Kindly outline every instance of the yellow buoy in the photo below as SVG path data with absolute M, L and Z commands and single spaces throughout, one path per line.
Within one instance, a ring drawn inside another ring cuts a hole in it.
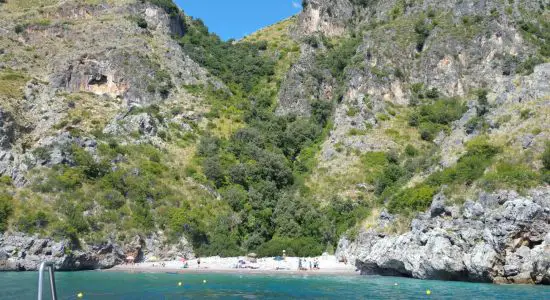
M 429 290 L 426 290 L 426 294 L 429 295 L 431 295 L 431 290 L 427 289 Z
M 78 298 L 83 298 L 83 293 L 81 292 L 80 291 L 77 295 Z
M 183 285 L 182 282 L 178 282 L 178 286 L 182 286 Z

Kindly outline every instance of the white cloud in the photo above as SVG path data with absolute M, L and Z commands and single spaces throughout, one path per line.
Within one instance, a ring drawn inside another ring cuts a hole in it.
M 299 9 L 301 8 L 301 4 L 300 3 L 296 1 L 292 1 L 292 5 L 294 8 Z

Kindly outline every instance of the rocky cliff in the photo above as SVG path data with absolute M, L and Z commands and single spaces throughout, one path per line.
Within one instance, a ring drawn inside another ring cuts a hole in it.
M 57 242 L 50 239 L 43 239 L 36 237 L 30 237 L 26 235 L 18 233 L 10 233 L 0 237 L 0 271 L 30 271 L 37 270 L 42 262 L 47 261 L 51 261 L 55 263 L 57 269 L 69 271 L 72 270 L 89 270 L 109 268 L 121 263 L 125 262 L 126 257 L 124 252 L 118 245 L 109 243 L 99 246 L 93 248 L 95 249 L 73 251 L 71 246 L 68 241 L 63 241 Z
M 285 249 L 289 255 L 308 256 L 336 249 L 339 256 L 354 262 L 363 273 L 435 279 L 548 284 L 548 259 L 550 159 L 550 3 L 546 0 L 510 1 L 436 0 L 306 0 L 301 14 L 263 29 L 239 41 L 222 41 L 199 20 L 186 15 L 170 1 L 145 0 L 106 1 L 5 1 L 0 3 L 0 220 L 0 268 L 6 270 L 32 270 L 43 259 L 55 260 L 59 269 L 69 270 L 111 267 L 130 255 L 144 261 L 151 256 L 169 259 L 197 254 L 232 256 L 250 252 L 271 256 Z
M 141 2 L 124 4 L 105 3 L 96 5 L 85 4 L 75 1 L 61 5 L 53 0 L 51 5 L 36 12 L 32 3 L 20 4 L 11 1 L 0 7 L 6 16 L 0 25 L 5 33 L 2 37 L 2 75 L 15 78 L 12 88 L 22 95 L 2 94 L 3 99 L 2 130 L 6 130 L 6 141 L 2 143 L 2 153 L 0 163 L 0 174 L 11 176 L 19 187 L 26 183 L 25 172 L 39 165 L 53 165 L 65 158 L 54 157 L 53 161 L 40 159 L 31 153 L 34 148 L 54 148 L 50 137 L 72 128 L 83 132 L 89 136 L 119 111 L 125 113 L 134 106 L 146 106 L 182 96 L 182 85 L 190 85 L 208 81 L 206 71 L 183 54 L 180 47 L 170 35 L 182 35 L 184 31 L 184 15 L 170 16 L 160 7 Z M 84 110 L 90 112 L 91 107 L 97 120 L 81 115 Z M 87 119 L 81 123 L 73 119 Z M 37 13 L 43 18 L 35 18 Z M 71 124 L 72 120 L 79 124 Z
M 355 8 L 350 0 L 327 1 L 319 0 L 321 1 L 314 0 L 312 1 L 303 1 L 303 11 L 299 16 L 298 25 L 300 29 L 300 34 L 304 34 L 306 35 L 320 32 L 328 36 L 338 36 L 346 33 L 354 16 Z
M 35 183 L 36 178 L 45 179 L 44 173 L 47 169 L 76 163 L 70 147 L 76 146 L 91 158 L 99 160 L 99 149 L 106 136 L 126 136 L 137 133 L 125 141 L 117 139 L 121 143 L 155 143 L 161 147 L 165 143 L 157 135 L 168 123 L 151 117 L 146 111 L 133 113 L 145 107 L 160 104 L 165 109 L 177 105 L 193 104 L 197 99 L 188 94 L 182 86 L 210 82 L 218 87 L 222 85 L 218 80 L 208 78 L 208 72 L 184 54 L 176 39 L 186 33 L 185 15 L 178 8 L 155 5 L 147 1 L 105 1 L 92 4 L 85 1 L 41 1 L 42 6 L 32 1 L 4 1 L 0 6 L 1 21 L 0 62 L 0 175 L 12 179 L 0 189 L 2 194 L 9 198 L 17 197 L 19 192 Z M 29 230 L 26 234 L 18 232 L 16 227 L 0 238 L 0 270 L 34 270 L 44 260 L 54 260 L 58 269 L 65 270 L 108 268 L 120 263 L 130 254 L 143 259 L 149 256 L 168 259 L 186 256 L 192 257 L 193 253 L 185 238 L 168 241 L 162 232 L 149 234 L 138 233 L 130 237 L 116 240 L 116 236 L 86 243 L 62 234 L 53 239 L 40 237 L 52 235 Z M 22 201 L 14 211 L 23 216 L 33 210 L 31 197 Z M 192 130 L 179 113 L 170 116 L 182 126 L 181 133 Z M 44 205 L 56 197 L 47 197 L 39 202 L 41 216 L 50 215 Z M 29 229 L 38 224 L 51 224 L 52 218 L 45 217 L 39 221 L 31 221 Z
M 193 251 L 184 237 L 177 243 L 168 243 L 157 235 L 152 235 L 145 239 L 138 235 L 122 245 L 113 241 L 107 241 L 101 244 L 87 245 L 74 245 L 75 241 L 66 240 L 56 241 L 50 238 L 42 238 L 22 233 L 5 233 L 0 239 L 0 271 L 32 271 L 37 270 L 42 262 L 47 261 L 54 262 L 57 270 L 65 271 L 107 269 L 127 262 L 127 256 L 133 256 L 137 262 L 143 261 L 150 257 L 163 260 L 176 260 L 183 257 L 190 259 L 194 257 Z
M 401 276 L 423 279 L 457 280 L 466 281 L 504 283 L 528 283 L 549 284 L 550 274 L 550 196 L 548 188 L 531 190 L 523 197 L 512 191 L 501 191 L 489 194 L 482 194 L 476 199 L 466 201 L 462 206 L 446 204 L 446 197 L 438 194 L 434 199 L 429 210 L 412 219 L 410 231 L 403 234 L 391 234 L 387 229 L 393 226 L 397 219 L 383 210 L 376 225 L 361 232 L 353 242 L 345 238 L 340 241 L 336 256 L 352 260 L 363 275 L 378 275 Z
M 488 186 L 486 178 L 498 173 L 499 166 L 481 167 L 480 174 L 464 181 L 457 172 L 468 173 L 472 168 L 464 168 L 468 144 L 480 138 L 502 147 L 500 159 L 519 169 L 525 164 L 536 170 L 541 168 L 535 153 L 541 153 L 549 139 L 548 112 L 550 93 L 548 55 L 543 49 L 548 46 L 547 38 L 536 43 L 525 31 L 524 23 L 530 20 L 543 27 L 548 25 L 548 2 L 526 1 L 523 6 L 513 0 L 509 4 L 493 1 L 307 1 L 299 25 L 306 36 L 303 40 L 310 44 L 313 36 L 330 36 L 343 40 L 356 39 L 353 55 L 340 76 L 341 90 L 334 113 L 334 126 L 320 151 L 318 171 L 314 171 L 309 187 L 319 190 L 319 200 L 326 201 L 324 195 L 331 193 L 369 203 L 372 214 L 339 242 L 337 255 L 355 263 L 361 273 L 432 279 L 506 283 L 533 283 L 548 284 L 549 228 L 547 181 L 524 185 L 501 182 Z M 446 130 L 436 129 L 431 136 L 410 117 L 410 111 L 430 97 L 464 99 L 466 107 Z M 296 103 L 307 113 L 308 98 L 299 96 L 305 81 L 294 85 Z M 432 207 L 427 211 L 417 214 L 407 209 L 421 198 Z M 377 161 L 375 157 L 382 152 L 393 153 L 396 164 Z M 509 117 L 523 110 L 541 112 L 513 121 Z M 319 37 L 319 52 L 330 51 L 331 44 Z M 413 148 L 428 152 L 422 162 L 416 160 Z M 494 192 L 497 186 L 520 190 L 522 197 L 516 192 Z M 480 105 L 479 91 L 487 103 L 487 110 Z M 308 56 L 306 52 L 296 66 L 307 67 L 303 62 Z M 395 209 L 396 201 L 407 201 L 401 209 Z M 315 65 L 309 64 L 308 74 L 316 74 Z M 288 92 L 282 95 L 280 105 L 285 106 Z M 481 118 L 486 125 L 484 129 L 475 125 Z M 391 197 L 394 183 L 400 192 Z M 334 77 L 319 84 L 335 83 Z M 452 172 L 452 180 L 440 179 Z M 400 167 L 416 169 L 412 174 Z M 526 187 L 543 186 L 527 192 Z M 535 61 L 533 70 L 524 68 Z M 418 140 L 430 141 L 427 146 Z M 384 172 L 380 179 L 375 172 Z M 422 191 L 430 191 L 422 197 Z

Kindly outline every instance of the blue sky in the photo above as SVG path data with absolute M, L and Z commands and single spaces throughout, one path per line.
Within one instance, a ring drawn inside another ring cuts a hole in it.
M 268 25 L 275 23 L 297 13 L 301 10 L 301 0 L 174 0 L 184 11 L 188 15 L 202 19 L 211 31 L 219 35 L 222 39 L 226 40 L 232 38 L 238 39 Z

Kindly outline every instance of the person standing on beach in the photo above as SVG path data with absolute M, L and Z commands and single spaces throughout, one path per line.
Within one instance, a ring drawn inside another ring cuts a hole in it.
M 310 259 L 308 260 L 309 264 L 309 269 L 312 270 L 312 263 Z
M 198 270 L 200 267 L 201 261 L 199 256 L 197 259 L 198 268 L 197 266 Z
M 298 269 L 300 272 L 302 269 L 302 260 L 303 259 L 299 258 Z

